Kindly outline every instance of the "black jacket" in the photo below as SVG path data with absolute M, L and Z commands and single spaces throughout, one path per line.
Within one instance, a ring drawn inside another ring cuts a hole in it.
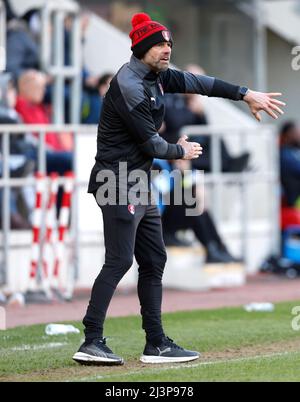
M 164 106 L 163 101 L 164 93 L 190 93 L 227 98 L 234 100 L 240 100 L 239 86 L 233 85 L 212 77 L 195 75 L 190 73 L 171 69 L 158 74 L 151 71 L 149 67 L 132 55 L 130 62 L 123 65 L 111 81 L 109 89 L 105 97 L 98 127 L 96 162 L 91 173 L 88 191 L 93 193 L 102 183 L 96 181 L 97 173 L 102 170 L 112 170 L 118 179 L 119 162 L 127 162 L 127 169 L 129 174 L 132 170 L 140 169 L 149 174 L 153 158 L 166 159 L 182 159 L 184 152 L 180 145 L 167 143 L 158 133 L 164 118 Z
M 26 23 L 18 20 L 13 20 L 8 24 L 6 49 L 7 53 L 7 65 L 6 69 L 13 74 L 13 77 L 16 83 L 18 79 L 27 69 L 33 69 L 40 70 L 39 47 L 35 41 Z

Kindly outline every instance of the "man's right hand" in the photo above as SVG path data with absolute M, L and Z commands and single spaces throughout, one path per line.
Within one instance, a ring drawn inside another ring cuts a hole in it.
M 190 142 L 186 141 L 188 137 L 185 135 L 179 139 L 177 143 L 177 144 L 181 145 L 184 149 L 185 153 L 182 159 L 187 160 L 195 159 L 199 157 L 202 153 L 202 148 L 200 144 L 195 142 Z

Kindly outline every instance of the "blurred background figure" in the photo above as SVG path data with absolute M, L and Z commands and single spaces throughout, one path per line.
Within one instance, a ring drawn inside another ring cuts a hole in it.
M 226 263 L 239 261 L 231 255 L 218 232 L 217 227 L 209 211 L 205 210 L 200 216 L 186 216 L 185 211 L 187 207 L 186 205 L 179 206 L 174 204 L 171 196 L 171 204 L 163 207 L 162 221 L 163 227 L 164 239 L 166 246 L 187 246 L 184 240 L 177 237 L 177 231 L 191 229 L 206 251 L 206 261 L 209 263 Z M 180 137 L 180 131 L 182 127 L 190 125 L 207 125 L 208 122 L 201 96 L 193 94 L 166 94 L 166 112 L 163 126 L 160 131 L 160 135 L 167 141 L 171 143 L 176 143 Z M 183 170 L 193 169 L 202 170 L 206 172 L 211 172 L 212 168 L 211 155 L 211 136 L 207 135 L 192 136 L 192 140 L 200 143 L 203 148 L 203 153 L 200 158 L 190 161 L 169 161 L 169 169 L 172 170 L 173 168 Z M 247 169 L 250 156 L 248 152 L 242 154 L 236 157 L 231 156 L 224 140 L 221 140 L 221 164 L 223 172 L 241 172 Z M 205 74 L 202 68 L 196 65 L 192 64 L 187 66 L 185 70 L 198 75 Z
M 46 75 L 38 71 L 32 70 L 28 70 L 19 77 L 18 87 L 19 91 L 17 100 L 16 109 L 25 124 L 51 124 L 51 108 L 43 103 L 44 96 L 47 82 Z M 57 172 L 62 175 L 67 171 L 72 170 L 72 164 L 73 154 L 72 156 L 73 140 L 70 133 L 54 133 L 48 132 L 45 139 L 47 148 L 46 156 L 47 168 L 47 173 L 53 172 Z M 32 146 L 27 152 L 27 156 L 37 162 L 37 134 L 33 133 L 32 138 Z
M 17 91 L 12 78 L 12 74 L 8 73 L 0 74 L 0 124 L 15 124 L 20 123 L 20 119 L 15 109 L 16 102 L 17 96 Z
M 165 94 L 166 111 L 165 118 L 165 129 L 161 133 L 165 140 L 171 143 L 176 143 L 180 135 L 180 131 L 184 126 L 193 125 L 206 125 L 209 123 L 205 113 L 204 107 L 200 96 L 193 94 Z M 223 172 L 240 172 L 247 169 L 250 155 L 248 152 L 235 157 L 231 156 L 224 140 L 221 140 L 221 164 Z M 211 136 L 207 135 L 199 135 L 192 138 L 195 141 L 201 143 L 203 150 L 203 155 L 192 163 L 193 168 L 210 172 L 211 170 Z M 205 74 L 204 70 L 199 66 L 191 64 L 186 66 L 185 70 L 198 75 Z
M 283 191 L 283 195 L 288 206 L 297 206 L 300 210 L 300 126 L 292 121 L 288 121 L 280 128 L 280 160 L 281 180 Z
M 163 237 L 166 246 L 188 247 L 195 245 L 190 242 L 178 237 L 177 232 L 184 230 L 192 230 L 197 240 L 201 243 L 205 250 L 207 263 L 224 263 L 237 262 L 238 260 L 232 256 L 223 242 L 211 215 L 208 210 L 204 210 L 201 214 L 194 216 L 187 216 L 186 211 L 192 205 L 187 205 L 183 196 L 181 205 L 176 205 L 174 197 L 174 180 L 167 178 L 165 182 L 163 194 L 160 193 L 161 189 L 154 181 L 153 185 L 162 218 Z M 153 168 L 157 170 L 166 170 L 170 172 L 175 169 L 182 172 L 187 171 L 191 171 L 191 162 L 186 160 L 166 161 L 162 161 L 155 159 Z M 198 198 L 197 205 L 203 205 L 203 199 L 199 199 L 202 195 L 195 192 L 196 187 L 192 172 L 190 179 L 181 181 L 181 189 L 182 193 L 189 188 L 193 191 L 193 196 Z M 168 201 L 171 200 L 166 205 L 163 201 L 168 191 L 169 194 Z
M 83 124 L 98 124 L 99 120 L 99 110 L 101 103 L 99 99 L 98 90 L 100 75 L 92 74 L 86 66 L 84 59 L 82 63 L 83 64 L 81 73 L 82 87 L 81 112 L 81 120 Z M 71 36 L 72 20 L 70 16 L 66 16 L 64 23 L 64 62 L 65 66 L 71 65 L 71 59 L 72 55 L 71 48 Z M 91 15 L 90 11 L 86 9 L 81 9 L 80 13 L 81 41 L 82 47 L 84 47 L 86 37 L 86 33 L 89 27 Z M 65 122 L 70 123 L 69 109 L 70 97 L 70 82 L 66 79 L 65 86 Z
M 279 274 L 284 274 L 290 278 L 296 278 L 300 272 L 300 126 L 293 120 L 285 122 L 280 128 L 279 133 L 279 142 L 281 193 L 281 250 L 279 255 L 271 255 L 261 266 L 261 271 L 273 272 Z
M 113 73 L 105 73 L 99 78 L 97 83 L 96 83 L 95 87 L 85 87 L 83 98 L 82 117 L 82 124 L 98 124 L 100 117 L 102 109 L 103 99 L 105 95 L 109 88 L 110 82 L 113 77 Z
M 44 73 L 34 70 L 28 70 L 19 77 L 18 86 L 19 93 L 17 98 L 16 109 L 22 119 L 23 123 L 30 124 L 51 124 L 51 106 L 43 103 L 47 82 L 47 78 Z M 46 149 L 46 167 L 47 173 L 56 172 L 62 176 L 65 172 L 72 171 L 73 167 L 73 137 L 71 133 L 65 132 L 58 133 L 54 132 L 47 132 L 45 137 Z M 37 167 L 38 157 L 38 133 L 31 133 L 28 145 L 25 151 L 26 157 L 30 160 L 34 161 Z M 62 198 L 62 188 L 60 188 L 58 193 L 57 202 L 57 214 L 59 214 Z
M 17 124 L 20 122 L 20 118 L 14 108 L 15 107 L 17 94 L 11 74 L 5 73 L 7 74 L 0 74 L 0 124 Z M 34 170 L 34 162 L 27 160 L 24 154 L 24 135 L 12 135 L 10 142 L 10 155 L 9 159 L 10 175 L 12 177 L 25 177 L 32 174 Z M 29 210 L 29 206 L 25 195 L 22 188 L 18 188 L 10 190 L 10 224 L 12 229 L 29 229 L 31 226 L 28 220 Z M 3 173 L 2 158 L 2 137 L 0 137 L 0 177 Z M 0 187 L 0 211 L 2 207 L 2 201 L 3 191 Z M 2 226 L 1 219 L 2 215 L 0 215 L 0 226 Z

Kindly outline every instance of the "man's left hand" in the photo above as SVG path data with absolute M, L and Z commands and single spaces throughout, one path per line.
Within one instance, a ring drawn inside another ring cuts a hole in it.
M 265 93 L 249 90 L 247 94 L 245 95 L 243 99 L 248 105 L 252 113 L 257 120 L 261 122 L 261 116 L 260 111 L 264 111 L 272 117 L 272 118 L 277 119 L 279 115 L 285 114 L 278 106 L 285 106 L 285 103 L 280 101 L 274 98 L 283 95 L 280 93 Z

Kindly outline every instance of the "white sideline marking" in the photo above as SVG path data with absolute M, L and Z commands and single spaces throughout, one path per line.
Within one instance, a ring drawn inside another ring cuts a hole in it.
M 280 352 L 272 354 L 264 355 L 259 355 L 233 359 L 221 360 L 202 362 L 190 364 L 186 364 L 180 363 L 174 366 L 170 366 L 157 369 L 133 371 L 132 372 L 101 376 L 102 375 L 91 377 L 86 377 L 79 380 L 82 381 L 87 381 L 101 379 L 107 379 L 115 377 L 127 377 L 138 374 L 145 373 L 157 373 L 162 372 L 168 370 L 177 370 L 183 368 L 194 368 L 203 366 L 207 366 L 219 364 L 233 363 L 237 363 L 245 361 L 260 359 L 265 359 L 277 357 L 286 356 L 292 354 L 297 354 L 300 352 L 296 352 Z M 126 360 L 125 363 L 126 366 Z
M 65 343 L 52 343 L 37 345 L 23 345 L 19 347 L 7 348 L 8 349 L 3 348 L 2 350 L 11 351 L 18 351 L 37 350 L 42 350 L 47 349 L 58 348 L 64 346 L 65 346 L 69 343 L 63 342 Z

